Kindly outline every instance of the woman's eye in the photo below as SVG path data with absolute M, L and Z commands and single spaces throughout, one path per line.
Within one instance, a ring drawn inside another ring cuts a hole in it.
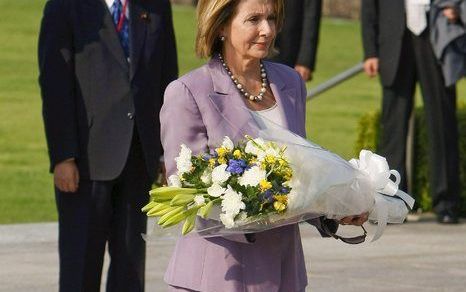
M 276 16 L 274 15 L 272 15 L 268 17 L 268 20 L 271 21 L 276 21 Z
M 248 21 L 253 22 L 257 22 L 259 19 L 259 17 L 255 16 L 251 17 L 248 19 Z

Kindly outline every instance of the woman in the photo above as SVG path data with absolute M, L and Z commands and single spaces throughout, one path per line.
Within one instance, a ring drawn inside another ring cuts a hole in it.
M 200 0 L 198 6 L 198 30 L 196 50 L 199 57 L 212 57 L 207 64 L 171 83 L 167 89 L 161 113 L 161 134 L 164 150 L 167 175 L 175 174 L 176 170 L 174 159 L 178 154 L 180 145 L 184 143 L 196 154 L 213 149 L 220 144 L 225 134 L 237 141 L 245 134 L 252 134 L 257 131 L 258 125 L 249 111 L 255 111 L 300 135 L 305 136 L 305 104 L 306 90 L 299 74 L 287 66 L 260 61 L 268 55 L 277 31 L 281 27 L 283 12 L 283 0 Z M 179 239 L 165 276 L 165 280 L 173 291 L 206 291 L 210 292 L 229 291 L 304 291 L 307 284 L 307 279 L 298 225 L 295 224 L 248 236 L 218 237 L 206 239 L 198 236 L 190 236 Z M 361 224 L 367 219 L 364 215 L 344 218 L 344 223 Z M 314 224 L 319 228 L 324 220 L 315 220 Z

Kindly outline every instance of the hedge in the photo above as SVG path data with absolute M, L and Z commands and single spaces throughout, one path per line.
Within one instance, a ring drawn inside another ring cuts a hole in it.
M 413 156 L 413 187 L 412 194 L 416 200 L 416 208 L 421 208 L 423 212 L 432 210 L 432 202 L 429 193 L 429 172 L 430 172 L 428 160 L 428 142 L 426 125 L 424 112 L 423 108 L 416 108 L 415 113 L 415 126 Z M 360 149 L 368 149 L 377 152 L 381 131 L 379 125 L 380 111 L 366 113 L 359 121 L 358 134 L 357 140 L 355 146 L 355 155 L 359 155 Z M 460 161 L 460 181 L 462 186 L 460 190 L 461 203 L 460 210 L 462 216 L 466 216 L 466 106 L 459 105 L 457 113 L 459 137 Z

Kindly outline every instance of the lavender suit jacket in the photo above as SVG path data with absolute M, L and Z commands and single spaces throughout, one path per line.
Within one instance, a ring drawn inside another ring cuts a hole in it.
M 180 238 L 177 243 L 165 276 L 165 280 L 167 284 L 197 291 L 215 292 L 258 291 L 285 291 L 290 292 L 303 290 L 307 283 L 305 265 L 298 225 L 296 224 L 256 234 L 256 242 L 248 243 L 243 235 L 231 237 L 218 237 L 206 239 L 196 235 Z M 217 58 L 212 58 L 209 63 L 172 82 L 167 88 L 160 116 L 161 122 L 161 136 L 164 152 L 167 175 L 176 174 L 176 165 L 174 159 L 178 154 L 181 144 L 185 144 L 196 154 L 218 147 L 226 134 L 235 141 L 242 138 L 246 134 L 253 136 L 259 127 L 245 106 L 244 99 L 238 91 Z M 288 129 L 305 137 L 305 106 L 306 90 L 304 84 L 298 74 L 287 66 L 264 61 L 271 88 L 279 107 L 285 114 Z

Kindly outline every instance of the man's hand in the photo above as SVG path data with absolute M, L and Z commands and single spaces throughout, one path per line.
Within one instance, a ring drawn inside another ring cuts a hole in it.
M 447 18 L 449 22 L 454 23 L 456 23 L 459 17 L 459 13 L 457 9 L 453 7 L 448 7 L 443 9 L 443 15 Z
M 308 81 L 312 80 L 312 72 L 308 67 L 301 65 L 295 65 L 295 69 L 300 75 L 305 82 Z
M 345 217 L 340 220 L 339 221 L 340 224 L 345 225 L 353 225 L 360 226 L 368 220 L 368 212 L 359 215 Z
M 371 57 L 373 58 L 369 58 L 364 61 L 364 65 L 363 65 L 365 73 L 371 78 L 377 76 L 379 69 L 379 59 L 375 57 Z
M 60 191 L 73 193 L 77 191 L 79 183 L 79 172 L 74 159 L 69 159 L 71 160 L 66 160 L 57 164 L 54 169 L 54 184 Z

